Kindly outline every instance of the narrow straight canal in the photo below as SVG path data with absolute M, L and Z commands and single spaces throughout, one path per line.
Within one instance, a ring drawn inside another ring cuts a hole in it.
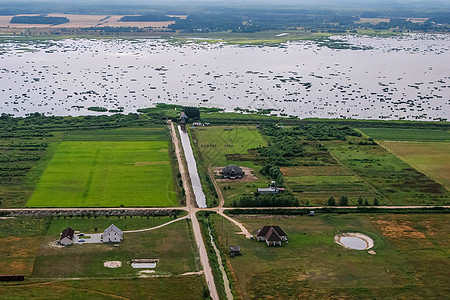
M 186 132 L 182 131 L 180 126 L 177 127 L 179 131 L 184 152 L 188 167 L 188 171 L 190 176 L 192 186 L 195 197 L 196 202 L 199 208 L 207 208 L 205 195 L 203 192 L 197 168 L 195 159 L 190 141 L 189 134 Z

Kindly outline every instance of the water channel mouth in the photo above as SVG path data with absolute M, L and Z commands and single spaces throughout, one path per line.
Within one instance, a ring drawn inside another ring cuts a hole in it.
M 337 234 L 334 238 L 335 242 L 348 249 L 361 250 L 366 250 L 371 248 L 375 245 L 374 244 L 373 240 L 369 237 L 363 234 L 359 233 L 343 233 L 339 234 Z

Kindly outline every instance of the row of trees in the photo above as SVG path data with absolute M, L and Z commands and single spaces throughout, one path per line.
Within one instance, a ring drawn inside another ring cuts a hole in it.
M 292 207 L 299 206 L 299 202 L 297 198 L 292 194 L 286 191 L 287 192 L 276 194 L 265 194 L 249 195 L 243 196 L 237 200 L 233 201 L 232 206 L 235 207 Z
M 329 206 L 337 206 L 335 205 L 342 206 L 346 206 L 349 204 L 349 200 L 347 196 L 343 195 L 341 196 L 340 196 L 338 201 L 337 203 L 333 196 L 332 196 L 328 199 L 327 204 Z M 358 199 L 358 206 L 368 206 L 370 205 L 368 201 L 368 199 L 363 199 L 362 196 L 359 196 Z M 379 200 L 375 197 L 373 201 L 373 205 L 375 206 L 379 206 L 380 205 Z

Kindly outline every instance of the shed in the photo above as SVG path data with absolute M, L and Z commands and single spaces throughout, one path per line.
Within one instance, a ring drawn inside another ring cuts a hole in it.
M 230 246 L 230 255 L 232 256 L 241 255 L 240 250 L 240 246 Z
M 69 245 L 73 244 L 73 242 L 74 230 L 69 227 L 67 227 L 61 234 L 61 236 L 59 242 L 62 245 Z
M 102 241 L 105 242 L 121 242 L 123 239 L 123 232 L 117 227 L 113 224 L 106 229 L 102 235 Z
M 229 179 L 238 179 L 243 177 L 244 173 L 242 169 L 239 166 L 235 165 L 229 165 L 222 169 L 222 171 L 223 177 Z

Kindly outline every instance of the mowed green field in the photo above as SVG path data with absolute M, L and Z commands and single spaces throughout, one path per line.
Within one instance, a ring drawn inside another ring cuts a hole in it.
M 199 128 L 193 131 L 193 135 L 196 140 L 196 145 L 200 151 L 203 159 L 207 165 L 216 167 L 223 166 L 245 159 L 249 154 L 248 150 L 262 146 L 266 146 L 267 143 L 255 126 L 216 126 L 212 127 Z
M 379 143 L 397 156 L 415 168 L 439 182 L 445 186 L 450 191 L 450 143 L 442 142 L 425 142 L 427 143 L 417 142 L 413 143 L 409 142 L 391 142 L 387 141 Z
M 450 131 L 446 130 L 439 130 L 417 129 L 409 129 L 387 128 L 360 128 L 361 131 L 376 140 L 389 141 L 450 141 Z
M 253 171 L 246 171 L 248 176 L 250 172 L 255 175 L 252 180 L 247 180 L 244 175 L 244 180 L 225 181 L 221 181 L 221 176 L 216 176 L 227 206 L 231 205 L 233 200 L 247 193 L 255 191 L 257 187 L 263 187 L 267 186 L 268 179 L 259 173 L 262 167 L 261 159 L 256 150 L 251 150 L 262 146 L 266 146 L 267 142 L 257 129 L 256 126 L 214 126 L 192 130 L 193 139 L 196 140 L 195 147 L 198 159 L 197 162 L 201 164 L 200 168 L 206 172 L 215 167 L 224 167 L 231 164 L 235 164 L 241 167 L 247 167 Z
M 90 131 L 86 134 L 80 136 L 83 141 L 64 141 L 60 143 L 39 182 L 33 194 L 27 203 L 27 207 L 104 207 L 131 206 L 177 206 L 177 199 L 173 184 L 172 173 L 169 158 L 167 141 L 131 141 L 132 134 L 127 134 L 114 136 L 103 130 L 103 132 Z M 88 139 L 96 139 L 104 141 L 84 141 Z M 117 141 L 107 141 L 108 136 Z M 74 134 L 68 137 L 74 139 Z M 123 141 L 124 137 L 130 141 Z

